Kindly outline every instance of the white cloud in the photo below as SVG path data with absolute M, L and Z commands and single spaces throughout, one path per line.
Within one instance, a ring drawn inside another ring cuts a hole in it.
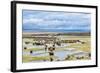
M 36 13 L 34 10 L 32 14 L 32 10 L 31 13 L 28 14 L 28 12 L 26 16 L 23 16 L 23 27 L 26 28 L 33 29 L 31 28 L 44 29 L 67 29 L 72 30 L 70 29 L 74 30 L 72 29 L 78 29 L 76 30 L 81 29 L 87 30 L 90 29 L 90 23 L 91 25 L 90 21 L 91 23 L 90 18 L 91 18 L 90 14 L 75 13 L 69 13 L 65 12 L 67 13 L 63 12 L 49 12 L 43 11 L 45 12 L 41 11 L 37 13 Z

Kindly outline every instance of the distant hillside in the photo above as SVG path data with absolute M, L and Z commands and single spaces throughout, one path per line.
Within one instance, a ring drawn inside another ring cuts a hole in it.
M 24 37 L 28 37 L 41 36 L 58 36 L 62 35 L 71 36 L 90 36 L 90 32 L 83 32 L 85 33 L 81 32 L 80 34 L 80 32 L 68 33 L 58 33 L 46 32 L 45 33 L 41 32 L 42 33 L 38 32 L 40 33 L 36 32 L 35 34 L 35 32 L 31 33 L 25 33 L 24 31 L 23 36 Z
M 78 32 L 72 32 L 74 33 L 70 32 L 72 33 L 59 33 L 59 35 L 66 35 L 79 36 L 90 36 L 90 32 L 80 32 L 82 33 Z

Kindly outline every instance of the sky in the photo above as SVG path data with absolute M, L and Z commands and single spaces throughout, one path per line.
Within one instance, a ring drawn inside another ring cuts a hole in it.
M 31 10 L 23 10 L 23 15 L 22 13 L 23 17 L 23 23 L 22 27 L 24 32 L 90 32 L 91 28 L 90 30 L 91 27 L 90 25 L 91 23 L 91 15 L 90 13 L 70 12 L 53 11 L 47 11 Z

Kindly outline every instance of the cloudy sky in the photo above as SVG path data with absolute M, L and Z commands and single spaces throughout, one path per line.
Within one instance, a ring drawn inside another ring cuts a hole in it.
M 79 13 L 73 12 L 60 12 L 48 11 L 44 11 L 28 10 L 23 10 L 23 31 L 30 32 L 89 32 L 90 30 L 91 18 L 91 14 L 87 13 L 81 13 L 77 12 Z

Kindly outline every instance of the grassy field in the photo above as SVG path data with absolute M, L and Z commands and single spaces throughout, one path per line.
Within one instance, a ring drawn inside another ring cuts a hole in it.
M 63 51 L 67 49 L 68 48 L 75 48 L 75 49 L 80 51 L 87 52 L 91 53 L 91 43 L 90 45 L 91 41 L 89 40 L 91 40 L 90 36 L 58 36 L 60 37 L 56 37 L 61 39 L 64 40 L 79 40 L 83 42 L 84 42 L 84 44 L 80 43 L 67 43 L 65 44 L 70 44 L 70 45 L 63 48 L 56 48 L 55 52 L 56 51 Z M 23 54 L 23 58 L 22 58 L 24 63 L 36 61 L 38 62 L 39 61 L 49 61 L 50 60 L 50 56 L 49 55 L 39 56 L 34 56 L 30 54 Z M 30 47 L 26 49 L 23 49 L 23 53 L 26 52 L 27 52 L 34 51 L 32 52 L 40 51 L 44 51 L 44 48 L 40 47 L 42 48 L 37 48 L 31 47 L 30 49 Z M 71 56 L 67 59 L 65 56 L 65 60 L 78 60 L 72 55 L 69 55 Z M 34 38 L 29 39 L 28 37 L 27 40 L 28 42 L 29 40 L 32 44 L 32 40 L 34 40 Z M 79 60 L 84 60 L 89 59 L 91 58 L 82 58 Z M 58 56 L 54 56 L 55 60 L 57 57 Z M 24 44 L 23 47 L 25 46 Z M 25 41 L 25 38 L 24 39 Z
M 70 36 L 65 38 L 73 40 L 79 40 L 85 42 L 84 44 L 76 43 L 75 43 L 69 44 L 71 45 L 66 48 L 77 48 L 75 49 L 81 50 L 87 52 L 91 52 L 91 41 L 90 36 Z

